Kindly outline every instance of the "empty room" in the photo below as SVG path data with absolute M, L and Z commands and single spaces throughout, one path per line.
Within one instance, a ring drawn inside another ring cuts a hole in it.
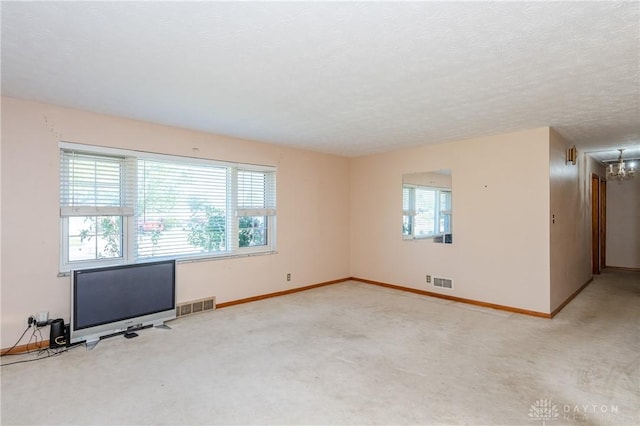
M 0 420 L 2 424 L 190 425 L 194 424 L 640 425 L 640 82 L 640 2 L 1 2 L 0 276 L 1 294 Z

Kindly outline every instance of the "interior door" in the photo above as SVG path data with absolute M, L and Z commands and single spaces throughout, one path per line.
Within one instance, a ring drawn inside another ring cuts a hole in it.
M 607 190 L 606 180 L 601 179 L 600 182 L 599 206 L 600 216 L 599 223 L 600 221 L 600 236 L 599 234 L 600 242 L 600 268 L 602 269 L 606 268 L 606 188 Z
M 598 175 L 592 173 L 591 186 L 591 202 L 592 224 L 592 274 L 600 274 L 600 212 L 600 179 Z

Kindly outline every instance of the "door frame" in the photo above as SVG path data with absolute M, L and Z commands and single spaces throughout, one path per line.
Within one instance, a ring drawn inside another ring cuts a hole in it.
M 591 257 L 592 261 L 592 274 L 600 274 L 601 270 L 606 267 L 606 181 L 596 174 L 592 174 L 591 179 L 591 217 L 592 253 Z
M 600 268 L 605 270 L 606 266 L 606 202 L 607 184 L 606 180 L 601 178 L 600 183 L 600 209 L 599 207 L 600 216 Z

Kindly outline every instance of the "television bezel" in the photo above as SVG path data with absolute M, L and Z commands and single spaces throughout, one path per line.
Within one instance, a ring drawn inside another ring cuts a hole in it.
M 86 342 L 88 348 L 95 346 L 102 338 L 111 335 L 121 334 L 133 329 L 139 329 L 154 326 L 163 326 L 164 322 L 172 320 L 176 318 L 176 261 L 173 259 L 159 261 L 117 265 L 113 266 L 94 268 L 84 268 L 71 271 L 71 314 L 69 327 L 70 333 L 69 342 L 72 344 Z M 78 273 L 96 272 L 131 268 L 152 266 L 160 264 L 173 264 L 173 277 L 172 308 L 148 314 L 136 315 L 106 323 L 77 329 L 75 327 L 76 318 L 75 314 L 76 306 L 75 302 L 76 292 L 76 279 Z

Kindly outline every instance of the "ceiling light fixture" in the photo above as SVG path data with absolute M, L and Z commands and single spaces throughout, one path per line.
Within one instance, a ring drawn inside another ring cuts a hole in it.
M 620 181 L 633 179 L 636 174 L 636 167 L 634 161 L 627 164 L 622 160 L 622 157 L 624 149 L 619 149 L 620 154 L 619 155 L 618 162 L 615 164 L 609 164 L 606 175 L 607 180 L 616 180 Z

